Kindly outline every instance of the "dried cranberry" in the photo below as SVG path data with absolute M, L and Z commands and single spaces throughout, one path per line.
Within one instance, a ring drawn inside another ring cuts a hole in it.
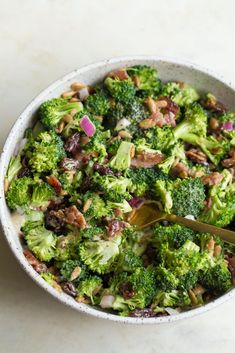
M 107 167 L 108 166 L 101 165 L 97 163 L 95 163 L 93 169 L 94 167 L 94 171 L 96 171 L 101 175 L 114 175 L 114 173 L 111 168 Z
M 18 173 L 17 175 L 19 179 L 20 178 L 27 176 L 25 177 L 29 177 L 31 176 L 31 172 L 29 168 L 27 167 L 22 167 Z
M 164 100 L 168 103 L 167 104 L 166 108 L 164 108 L 162 109 L 163 113 L 165 109 L 165 113 L 169 113 L 170 112 L 174 114 L 176 116 L 178 114 L 179 110 L 179 108 L 177 104 L 168 97 L 164 96 L 165 97 L 160 97 L 159 100 Z
M 64 292 L 71 296 L 75 297 L 76 295 L 76 290 L 74 285 L 72 284 L 74 283 L 69 282 L 65 282 L 60 284 Z
M 56 233 L 61 233 L 65 224 L 61 213 L 63 211 L 58 211 L 52 210 L 48 212 L 47 212 L 45 216 L 45 224 L 46 228 L 47 228 L 54 231 Z
M 65 150 L 73 155 L 75 155 L 80 149 L 80 134 L 78 133 L 74 133 L 74 134 L 70 136 L 64 144 L 64 146 Z
M 121 173 L 120 172 L 116 172 L 114 171 L 110 168 L 106 166 L 98 164 L 99 163 L 95 163 L 94 167 L 93 167 L 95 171 L 96 171 L 101 175 L 110 175 L 117 176 L 117 177 L 121 176 Z
M 81 187 L 82 191 L 86 191 L 90 189 L 92 184 L 91 178 L 88 176 L 86 176 L 83 182 Z
M 21 178 L 25 176 L 29 177 L 31 176 L 31 172 L 30 168 L 28 164 L 28 160 L 27 157 L 24 156 L 21 161 L 22 167 L 18 173 L 18 178 Z
M 133 297 L 135 293 L 134 292 L 132 284 L 130 282 L 126 282 L 126 283 L 121 284 L 119 288 L 119 290 L 124 299 L 129 299 Z

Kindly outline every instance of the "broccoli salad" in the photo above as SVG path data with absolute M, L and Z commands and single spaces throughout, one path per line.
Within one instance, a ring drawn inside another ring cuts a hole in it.
M 71 84 L 71 90 L 64 93 L 59 97 L 43 102 L 37 112 L 38 119 L 35 127 L 26 130 L 24 138 L 17 147 L 10 161 L 5 180 L 6 201 L 13 214 L 23 215 L 20 233 L 25 257 L 42 278 L 60 292 L 64 291 L 78 302 L 90 304 L 119 315 L 137 317 L 152 317 L 172 314 L 200 306 L 230 290 L 235 282 L 235 252 L 232 246 L 223 242 L 219 237 L 204 233 L 198 233 L 182 226 L 163 221 L 145 230 L 140 230 L 130 224 L 130 220 L 140 206 L 148 200 L 155 200 L 160 210 L 182 216 L 188 216 L 219 227 L 235 228 L 235 116 L 212 94 L 201 95 L 192 87 L 183 82 L 162 82 L 158 77 L 157 70 L 147 66 L 133 66 L 111 72 L 100 82 L 92 86 L 77 82 Z

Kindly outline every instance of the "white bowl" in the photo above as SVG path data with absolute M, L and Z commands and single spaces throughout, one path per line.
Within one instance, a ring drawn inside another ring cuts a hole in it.
M 7 241 L 13 253 L 22 267 L 35 282 L 58 300 L 76 310 L 82 312 L 101 318 L 123 323 L 140 324 L 157 324 L 170 322 L 194 316 L 204 312 L 224 302 L 235 295 L 235 288 L 213 301 L 201 307 L 180 313 L 176 315 L 152 318 L 141 318 L 123 317 L 108 313 L 97 308 L 82 303 L 78 303 L 71 297 L 64 293 L 59 293 L 42 279 L 38 273 L 30 266 L 23 254 L 21 245 L 18 234 L 13 224 L 10 213 L 5 201 L 4 190 L 4 177 L 8 166 L 9 160 L 14 150 L 16 145 L 21 139 L 26 128 L 32 125 L 34 113 L 42 102 L 51 98 L 59 96 L 62 92 L 68 90 L 72 82 L 76 81 L 91 84 L 103 79 L 107 73 L 120 67 L 131 66 L 138 64 L 145 64 L 158 69 L 159 76 L 163 81 L 172 80 L 184 81 L 194 86 L 200 92 L 211 92 L 230 109 L 235 111 L 235 91 L 228 82 L 207 70 L 198 68 L 194 64 L 152 56 L 139 56 L 135 57 L 122 57 L 95 63 L 76 70 L 70 73 L 54 83 L 37 96 L 27 107 L 15 122 L 7 139 L 1 156 L 0 167 L 0 215 L 2 227 Z

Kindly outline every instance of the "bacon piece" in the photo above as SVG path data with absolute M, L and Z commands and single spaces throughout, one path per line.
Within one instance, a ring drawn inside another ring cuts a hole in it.
M 141 167 L 151 168 L 152 167 L 162 162 L 164 158 L 164 157 L 162 154 L 158 153 L 151 153 L 143 151 L 144 152 L 139 153 L 136 157 L 131 160 L 131 165 L 138 168 Z
M 211 97 L 207 97 L 206 101 L 203 102 L 203 106 L 209 110 L 215 112 L 221 113 L 226 112 L 227 109 L 226 108 L 224 104 L 220 102 L 212 95 L 209 96 Z
M 179 176 L 181 178 L 187 178 L 189 174 L 189 169 L 184 163 L 180 162 L 178 163 L 173 167 L 172 171 L 175 176 Z
M 86 221 L 82 213 L 78 210 L 76 206 L 73 205 L 63 210 L 64 214 L 64 221 L 69 224 L 74 226 L 77 228 L 85 228 L 87 225 Z
M 179 109 L 178 105 L 172 101 L 169 97 L 161 97 L 156 101 L 155 101 L 150 97 L 148 97 L 145 101 L 151 113 L 150 117 L 141 121 L 139 125 L 141 129 L 147 129 L 156 126 L 161 127 L 165 125 L 170 125 L 175 128 L 176 123 L 175 119 Z
M 117 78 L 120 80 L 125 80 L 129 78 L 129 75 L 128 75 L 126 70 L 124 69 L 120 70 L 118 70 L 110 72 L 108 76 L 108 77 Z
M 34 268 L 36 272 L 41 273 L 41 272 L 45 272 L 47 271 L 47 267 L 44 263 L 39 261 L 32 253 L 32 252 L 27 249 L 24 249 L 23 253 L 30 265 Z
M 201 164 L 205 164 L 207 161 L 207 156 L 201 151 L 195 148 L 193 148 L 187 151 L 186 152 L 186 156 L 194 162 Z
M 124 222 L 125 221 L 115 220 L 111 220 L 109 221 L 108 222 L 107 231 L 110 238 L 112 238 L 117 234 L 121 232 L 123 230 L 128 226 L 128 223 Z
M 62 188 L 61 184 L 57 178 L 53 175 L 52 175 L 48 177 L 47 178 L 47 182 L 50 183 L 48 184 L 52 186 L 57 194 L 60 194 L 62 190 Z
M 235 148 L 233 147 L 229 152 L 229 156 L 232 158 L 228 158 L 222 161 L 222 165 L 226 168 L 233 167 L 235 166 Z
M 218 172 L 214 172 L 210 174 L 202 177 L 202 180 L 204 184 L 210 186 L 219 184 L 223 178 L 223 176 Z
M 164 114 L 165 113 L 169 113 L 170 112 L 174 114 L 175 117 L 177 115 L 179 111 L 179 107 L 171 98 L 166 96 L 161 96 L 163 97 L 159 97 L 156 102 L 157 106 L 162 106 L 161 112 L 162 110 Z

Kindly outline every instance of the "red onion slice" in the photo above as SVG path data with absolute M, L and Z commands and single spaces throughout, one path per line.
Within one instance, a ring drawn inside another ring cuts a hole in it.
M 87 115 L 84 115 L 80 121 L 80 126 L 84 132 L 88 137 L 90 137 L 94 136 L 95 132 L 96 132 L 96 128 L 95 126 Z
M 229 121 L 225 122 L 224 122 L 222 126 L 223 129 L 229 131 L 235 130 L 235 124 L 234 126 L 233 122 Z
M 130 206 L 133 208 L 134 208 L 138 209 L 145 201 L 145 199 L 143 198 L 137 197 L 133 197 L 129 202 Z
M 106 309 L 111 308 L 113 303 L 115 299 L 116 298 L 112 295 L 106 295 L 108 294 L 104 295 L 101 299 L 100 304 L 101 308 Z

